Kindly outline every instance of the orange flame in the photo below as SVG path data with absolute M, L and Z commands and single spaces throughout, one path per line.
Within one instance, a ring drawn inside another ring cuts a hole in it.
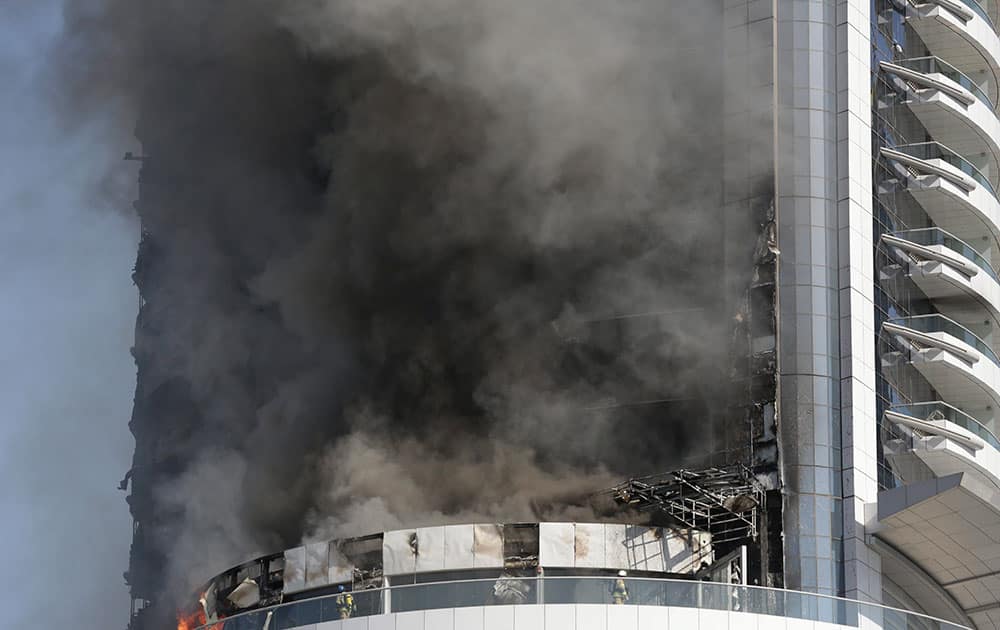
M 178 621 L 177 630 L 195 630 L 204 626 L 208 623 L 204 611 L 199 610 L 186 616 L 178 612 Z M 224 626 L 220 615 L 220 621 L 206 630 L 223 630 Z
M 206 620 L 204 612 L 199 610 L 189 615 L 185 616 L 179 613 L 178 616 L 178 621 L 177 630 L 194 630 L 205 624 Z

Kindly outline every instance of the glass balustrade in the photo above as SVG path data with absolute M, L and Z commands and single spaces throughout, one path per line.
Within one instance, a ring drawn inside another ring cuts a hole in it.
M 982 439 L 995 449 L 1000 450 L 1000 442 L 994 434 L 977 420 L 954 407 L 941 401 L 931 401 L 933 402 L 914 403 L 894 406 L 889 409 L 894 412 L 921 420 L 931 421 L 944 420 L 969 431 Z
M 996 282 L 1000 283 L 996 273 L 984 256 L 960 239 L 939 227 L 933 227 L 895 232 L 892 236 L 920 245 L 927 246 L 940 245 L 965 258 L 974 264 Z
M 864 618 L 886 628 L 919 628 L 929 630 L 964 630 L 964 627 L 915 613 L 878 605 L 816 594 L 768 588 L 682 580 L 643 578 L 624 578 L 626 597 L 621 597 L 621 589 L 616 587 L 616 577 L 581 577 L 507 578 L 402 585 L 351 593 L 354 604 L 348 617 L 337 595 L 329 595 L 240 614 L 203 626 L 198 630 L 261 630 L 266 622 L 270 630 L 283 630 L 351 617 L 364 617 L 378 614 L 508 604 L 587 604 L 663 606 L 707 609 L 787 617 L 857 627 Z
M 935 56 L 928 56 L 894 61 L 892 63 L 923 74 L 940 74 L 972 93 L 975 97 L 992 110 L 994 109 L 994 105 L 983 89 L 970 78 L 952 65 Z
M 996 193 L 991 183 L 971 162 L 936 141 L 926 142 L 890 147 L 890 149 L 920 160 L 939 160 L 949 164 L 971 178 L 996 198 Z
M 916 331 L 926 333 L 945 333 L 967 344 L 994 363 L 998 367 L 1000 367 L 1000 359 L 988 345 L 972 332 L 950 319 L 939 314 L 931 314 L 891 319 L 889 322 Z

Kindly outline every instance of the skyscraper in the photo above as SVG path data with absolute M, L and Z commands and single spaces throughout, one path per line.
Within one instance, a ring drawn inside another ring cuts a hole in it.
M 135 630 L 145 630 L 170 581 L 170 555 L 220 558 L 203 583 L 172 598 L 183 627 L 427 629 L 826 627 L 1000 628 L 1000 450 L 994 415 L 1000 404 L 1000 118 L 1000 13 L 991 0 L 731 0 L 683 2 L 622 2 L 604 15 L 585 2 L 578 23 L 544 4 L 432 21 L 434 2 L 397 24 L 391 10 L 371 22 L 334 10 L 334 25 L 356 19 L 333 48 L 293 11 L 278 21 L 250 16 L 216 42 L 153 58 L 157 80 L 143 88 L 139 135 L 145 154 L 138 208 L 146 226 L 135 275 L 145 300 L 137 324 L 136 452 L 130 502 L 137 523 L 130 570 Z

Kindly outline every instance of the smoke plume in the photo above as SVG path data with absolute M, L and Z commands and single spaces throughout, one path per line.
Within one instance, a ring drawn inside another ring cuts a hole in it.
M 563 497 L 600 489 L 625 476 L 668 469 L 711 446 L 707 419 L 718 402 L 732 301 L 724 292 L 720 228 L 724 219 L 720 189 L 723 26 L 718 3 L 701 0 L 250 0 L 182 1 L 93 0 L 66 5 L 71 33 L 60 55 L 68 120 L 82 120 L 104 106 L 119 107 L 141 143 L 143 162 L 137 210 L 145 228 L 135 275 L 144 299 L 135 332 L 139 381 L 132 427 L 137 439 L 132 509 L 153 525 L 155 546 L 166 560 L 167 586 L 179 591 L 249 556 L 315 539 L 432 522 L 531 519 Z M 567 505 L 563 516 L 586 518 Z

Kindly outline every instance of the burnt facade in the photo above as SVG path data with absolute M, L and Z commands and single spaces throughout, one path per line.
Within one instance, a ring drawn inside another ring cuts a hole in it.
M 664 44 L 658 58 L 697 57 L 698 64 L 657 65 L 665 84 L 693 88 L 649 95 L 655 105 L 671 104 L 663 126 L 649 129 L 651 158 L 620 166 L 589 138 L 548 165 L 531 163 L 545 141 L 504 119 L 518 162 L 496 154 L 494 120 L 511 115 L 468 89 L 409 74 L 384 50 L 313 56 L 265 11 L 249 11 L 245 30 L 180 51 L 153 37 L 146 53 L 171 80 L 144 86 L 136 135 L 144 148 L 137 210 L 145 226 L 133 276 L 142 296 L 134 353 L 139 373 L 131 429 L 137 442 L 133 465 L 124 482 L 135 526 L 127 579 L 134 601 L 131 630 L 171 627 L 178 607 L 210 572 L 189 562 L 202 546 L 219 554 L 209 564 L 229 566 L 252 554 L 298 545 L 321 514 L 372 498 L 351 493 L 330 501 L 340 484 L 357 483 L 357 471 L 333 467 L 375 441 L 369 471 L 401 458 L 402 475 L 432 496 L 426 511 L 448 521 L 467 510 L 499 519 L 544 518 L 589 505 L 584 498 L 619 482 L 673 470 L 737 469 L 763 493 L 755 527 L 731 547 L 749 546 L 748 584 L 785 586 L 784 493 L 780 454 L 779 201 L 775 193 L 773 86 L 769 81 L 773 40 L 751 22 L 736 30 L 722 21 L 722 8 L 695 3 L 690 14 L 697 24 Z M 412 450 L 479 477 L 484 498 L 466 486 L 436 488 L 448 466 L 428 471 L 407 458 Z M 537 482 L 521 503 L 490 511 L 482 507 Z M 660 37 L 633 23 L 643 54 Z M 253 579 L 279 581 L 279 573 L 262 564 Z M 665 7 L 650 19 L 671 19 L 682 9 Z M 497 462 L 485 476 L 468 459 Z M 205 14 L 206 26 L 227 14 Z

